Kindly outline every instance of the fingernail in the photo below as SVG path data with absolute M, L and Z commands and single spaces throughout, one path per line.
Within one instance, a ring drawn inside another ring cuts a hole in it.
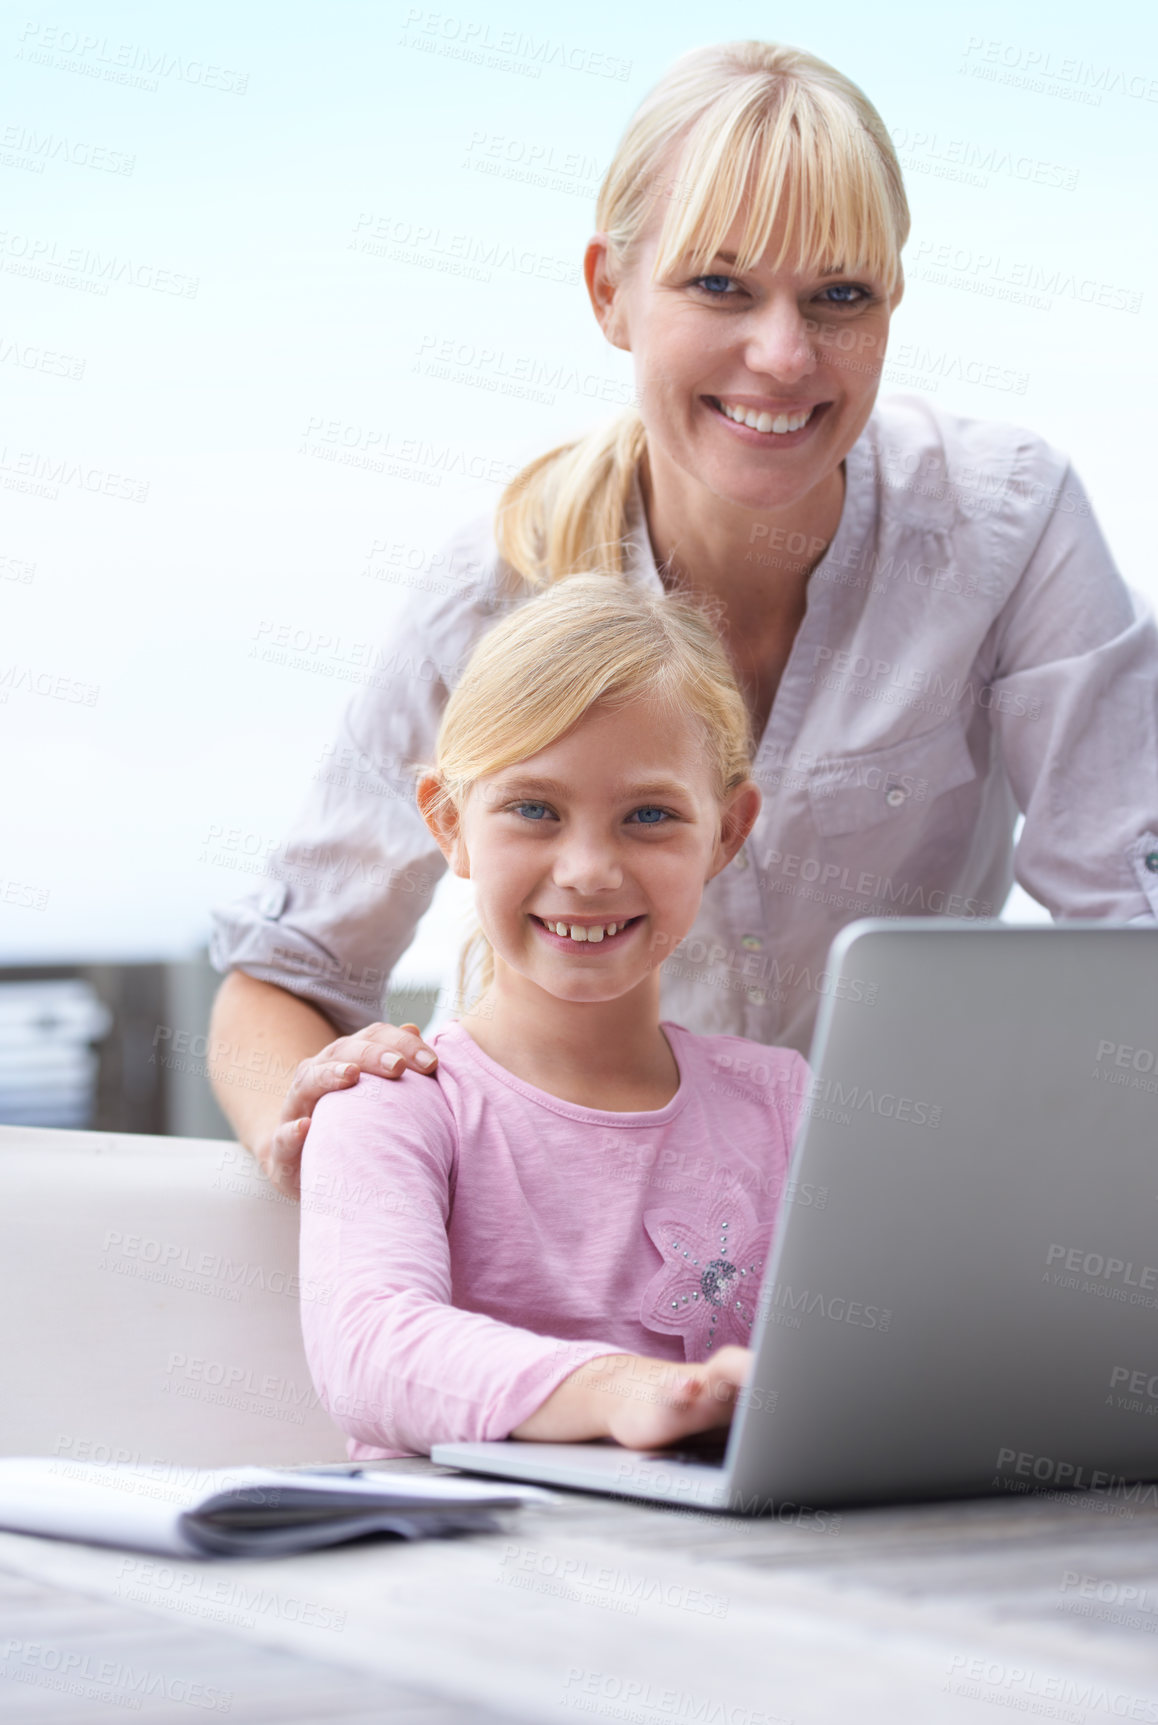
M 424 1071 L 429 1071 L 436 1064 L 436 1056 L 428 1051 L 424 1050 L 415 1055 L 415 1064 Z
M 358 1074 L 359 1069 L 356 1064 L 351 1063 L 343 1065 L 338 1068 L 339 1076 L 345 1079 L 352 1078 Z
M 382 1070 L 390 1076 L 395 1076 L 401 1069 L 403 1065 L 402 1057 L 395 1055 L 384 1055 L 381 1060 Z

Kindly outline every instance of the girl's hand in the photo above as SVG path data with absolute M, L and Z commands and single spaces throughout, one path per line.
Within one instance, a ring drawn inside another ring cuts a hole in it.
M 748 1379 L 752 1357 L 750 1349 L 733 1345 L 723 1348 L 705 1363 L 662 1362 L 629 1356 L 636 1370 L 619 1374 L 616 1386 L 620 1392 L 611 1410 L 607 1435 L 630 1449 L 661 1448 L 703 1432 L 730 1425 L 739 1391 Z M 652 1368 L 644 1373 L 640 1367 Z
M 608 1436 L 629 1449 L 662 1448 L 693 1435 L 730 1424 L 738 1393 L 750 1374 L 751 1350 L 727 1345 L 708 1362 L 686 1364 L 626 1354 L 601 1356 L 586 1363 L 562 1382 L 547 1400 L 510 1435 L 534 1441 L 576 1442 Z
M 407 1068 L 429 1075 L 437 1068 L 437 1055 L 423 1042 L 417 1026 L 409 1023 L 397 1028 L 387 1023 L 374 1023 L 354 1034 L 338 1038 L 298 1064 L 282 1108 L 279 1121 L 267 1141 L 256 1148 L 257 1161 L 273 1184 L 290 1197 L 300 1197 L 300 1168 L 302 1152 L 314 1107 L 323 1094 L 355 1085 L 361 1072 L 396 1080 Z

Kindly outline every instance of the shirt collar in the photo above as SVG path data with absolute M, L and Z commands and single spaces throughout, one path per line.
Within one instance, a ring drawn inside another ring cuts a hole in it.
M 845 495 L 840 522 L 821 563 L 841 552 L 864 532 L 871 509 L 874 486 L 874 413 L 845 459 Z M 649 535 L 637 463 L 633 473 L 626 514 L 624 567 L 626 580 L 658 594 L 665 591 L 659 575 Z

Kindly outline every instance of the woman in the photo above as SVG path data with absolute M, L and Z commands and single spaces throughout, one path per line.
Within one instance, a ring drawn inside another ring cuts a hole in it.
M 301 1147 L 317 1097 L 369 1074 L 435 1069 L 415 1030 L 372 1023 L 391 971 L 430 900 L 442 863 L 413 802 L 414 764 L 427 762 L 455 670 L 500 609 L 573 572 L 607 566 L 650 589 L 681 587 L 712 600 L 751 707 L 764 809 L 746 847 L 708 889 L 694 930 L 665 964 L 664 1015 L 700 1033 L 727 1033 L 804 1048 L 827 981 L 824 955 L 841 925 L 866 914 L 998 915 L 1014 875 L 1056 916 L 1154 921 L 1158 910 L 1158 638 L 1116 572 L 1081 486 L 1064 457 L 1026 430 L 945 415 L 914 396 L 874 406 L 910 221 L 898 165 L 882 120 L 856 87 L 813 56 L 757 42 L 700 49 L 680 59 L 635 113 L 603 184 L 584 267 L 592 306 L 608 340 L 633 354 L 639 409 L 532 463 L 502 495 L 495 523 L 468 528 L 449 549 L 462 589 L 411 613 L 385 658 L 387 672 L 352 703 L 338 747 L 364 768 L 356 788 L 320 785 L 268 888 L 220 916 L 212 958 L 229 975 L 214 1010 L 215 1088 L 239 1135 L 278 1184 L 295 1191 Z M 1019 809 L 1026 816 L 1014 863 L 1013 830 Z

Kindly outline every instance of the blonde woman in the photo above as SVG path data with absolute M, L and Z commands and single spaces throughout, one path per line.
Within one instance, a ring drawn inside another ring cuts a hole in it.
M 660 1022 L 660 963 L 692 928 L 704 888 L 736 855 L 758 815 L 746 707 L 712 625 L 688 603 L 591 574 L 555 585 L 507 618 L 475 650 L 442 718 L 433 767 L 417 786 L 420 814 L 450 866 L 473 884 L 484 950 L 480 995 L 459 1021 L 435 1036 L 439 1083 L 408 1073 L 397 1087 L 373 1077 L 320 1101 L 302 1162 L 301 1279 L 330 1293 L 301 1307 L 307 1356 L 322 1401 L 349 1435 L 352 1458 L 428 1452 L 437 1441 L 508 1438 L 577 1441 L 607 1437 L 643 1449 L 728 1423 L 750 1360 L 747 1344 L 808 1070 L 799 1054 Z
M 1056 916 L 1152 922 L 1158 912 L 1158 640 L 1118 573 L 1068 460 L 1031 431 L 948 415 L 915 396 L 875 402 L 910 220 L 889 133 L 864 95 L 831 67 L 796 49 L 746 42 L 696 50 L 676 63 L 632 117 L 602 188 L 584 266 L 591 302 L 608 341 L 633 354 L 639 407 L 533 462 L 504 493 L 495 520 L 465 528 L 448 551 L 462 587 L 452 599 L 417 606 L 390 645 L 391 663 L 414 668 L 353 702 L 337 746 L 358 768 L 352 787 L 319 786 L 266 889 L 220 914 L 213 961 L 228 970 L 214 1019 L 217 1093 L 240 1134 L 273 1178 L 290 1191 L 316 1099 L 369 1073 L 433 1072 L 437 1058 L 413 1030 L 374 1023 L 391 971 L 430 900 L 443 859 L 407 796 L 406 766 L 428 757 L 456 668 L 499 610 L 579 571 L 606 567 L 648 592 L 681 588 L 713 602 L 748 701 L 765 804 L 750 840 L 708 888 L 694 928 L 664 966 L 665 1010 L 691 1028 L 807 1047 L 833 935 L 849 920 L 868 914 L 998 915 L 1014 876 Z

